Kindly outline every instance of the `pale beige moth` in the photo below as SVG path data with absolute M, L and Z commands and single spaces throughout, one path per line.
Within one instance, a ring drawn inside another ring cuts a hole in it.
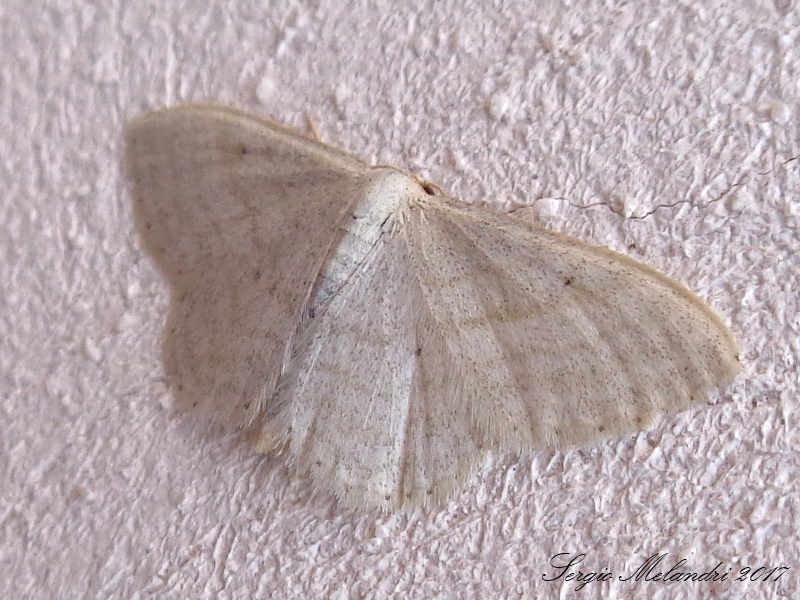
M 525 452 L 542 447 L 568 447 L 644 429 L 657 418 L 703 402 L 711 390 L 729 384 L 739 369 L 738 350 L 731 332 L 710 308 L 682 285 L 625 256 L 438 193 L 438 188 L 394 167 L 372 167 L 346 153 L 253 115 L 217 105 L 189 105 L 143 114 L 125 128 L 127 174 L 132 182 L 135 218 L 143 244 L 171 285 L 171 302 L 163 345 L 163 361 L 178 407 L 196 410 L 228 425 L 256 429 L 261 449 L 283 451 L 300 471 L 309 473 L 317 487 L 350 506 L 388 509 L 440 502 L 458 491 L 493 451 Z

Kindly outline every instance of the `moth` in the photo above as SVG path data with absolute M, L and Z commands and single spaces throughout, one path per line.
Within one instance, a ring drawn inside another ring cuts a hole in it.
M 171 286 L 171 301 L 163 343 L 163 361 L 178 407 L 195 411 L 228 425 L 254 429 L 262 451 L 281 451 L 322 490 L 331 493 L 347 506 L 386 510 L 442 502 L 459 490 L 484 462 L 489 451 L 525 452 L 540 447 L 567 447 L 645 429 L 657 418 L 702 402 L 710 391 L 730 383 L 740 367 L 735 339 L 717 315 L 688 289 L 654 270 L 620 254 L 444 195 L 438 187 L 394 167 L 370 166 L 348 154 L 253 115 L 216 105 L 187 105 L 143 114 L 125 127 L 126 171 L 131 181 L 135 220 L 143 245 Z

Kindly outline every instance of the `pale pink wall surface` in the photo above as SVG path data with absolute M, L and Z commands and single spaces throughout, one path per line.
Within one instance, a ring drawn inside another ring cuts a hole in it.
M 800 563 L 798 389 L 800 254 L 800 11 L 794 2 L 549 2 L 415 1 L 409 2 L 118 2 L 13 0 L 0 7 L 0 568 L 2 598 L 600 598 L 775 598 L 796 595 Z M 169 291 L 137 244 L 120 159 L 122 122 L 144 109 L 194 100 L 221 100 L 303 130 L 311 117 L 324 140 L 376 163 L 394 164 L 420 174 L 467 201 L 484 201 L 548 227 L 618 250 L 686 283 L 723 316 L 741 343 L 744 370 L 733 386 L 704 405 L 633 436 L 577 450 L 500 457 L 455 500 L 441 508 L 380 517 L 342 511 L 273 458 L 259 456 L 241 439 L 171 413 L 157 349 Z M 705 572 L 721 562 L 726 581 L 685 583 L 619 581 L 654 553 L 668 553 L 661 568 L 686 558 L 685 571 Z M 611 571 L 615 577 L 575 592 L 576 581 L 552 580 L 551 556 L 561 552 L 586 554 L 581 571 Z M 777 582 L 734 581 L 742 567 L 791 567 Z

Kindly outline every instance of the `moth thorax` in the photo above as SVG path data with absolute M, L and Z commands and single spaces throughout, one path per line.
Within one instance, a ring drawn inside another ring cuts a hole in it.
M 332 250 L 324 265 L 316 286 L 317 291 L 310 307 L 312 316 L 322 309 L 358 267 L 362 264 L 384 235 L 391 235 L 394 228 L 399 226 L 398 220 L 405 209 L 419 198 L 426 195 L 419 183 L 399 170 L 377 166 L 365 175 L 358 201 L 342 224 L 343 234 L 338 243 Z

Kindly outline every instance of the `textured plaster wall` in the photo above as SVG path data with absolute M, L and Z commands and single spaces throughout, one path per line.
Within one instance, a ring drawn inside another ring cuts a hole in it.
M 800 7 L 790 0 L 715 2 L 360 1 L 119 2 L 12 0 L 0 7 L 0 596 L 7 598 L 556 598 L 774 598 L 796 596 L 800 563 L 800 453 L 798 380 L 800 257 Z M 721 314 L 740 340 L 745 371 L 726 392 L 641 434 L 577 450 L 500 457 L 455 500 L 439 509 L 384 516 L 344 512 L 273 458 L 260 456 L 236 436 L 171 413 L 157 349 L 169 291 L 137 244 L 120 159 L 120 130 L 125 120 L 144 109 L 195 100 L 224 101 L 307 131 L 312 118 L 322 139 L 373 162 L 399 165 L 468 201 L 482 201 L 556 230 L 619 250 L 686 283 Z M 619 581 L 654 553 L 668 553 L 663 568 L 685 557 L 685 570 L 704 572 L 721 562 L 727 581 L 684 583 Z M 542 580 L 552 555 L 585 552 L 584 571 L 613 571 L 614 578 L 575 591 L 576 582 Z M 733 581 L 741 568 L 791 567 L 777 582 Z

